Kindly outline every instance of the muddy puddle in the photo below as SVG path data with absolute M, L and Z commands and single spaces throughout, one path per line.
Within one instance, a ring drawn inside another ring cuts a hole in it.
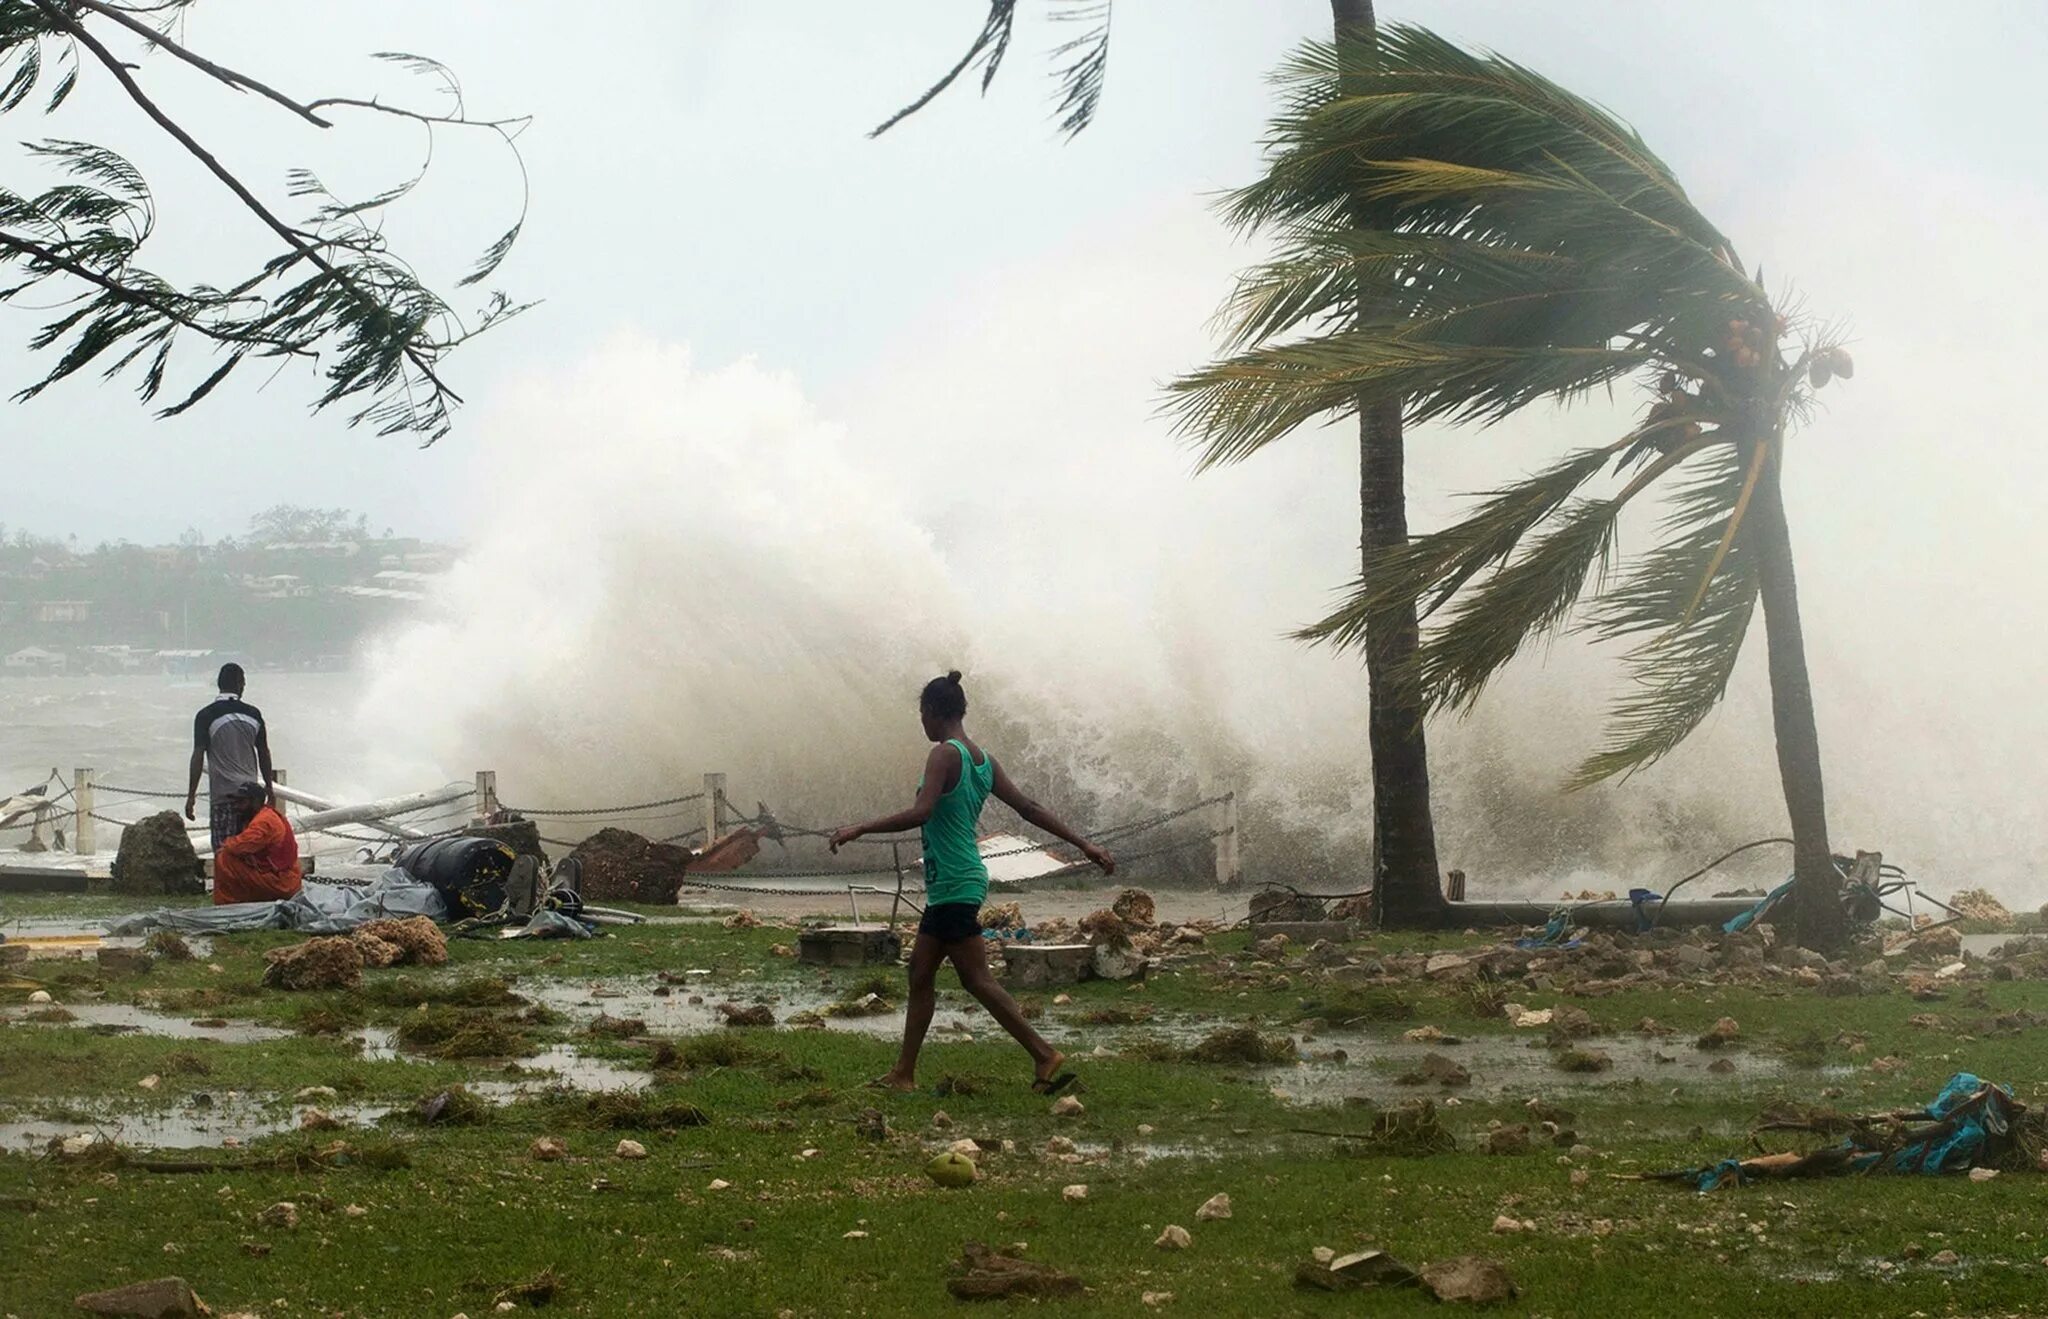
M 1795 1070 L 1803 1076 L 1836 1079 L 1854 1072 L 1846 1065 L 1795 1069 L 1781 1056 L 1738 1049 L 1702 1052 L 1688 1039 L 1619 1035 L 1595 1037 L 1578 1043 L 1581 1049 L 1606 1055 L 1611 1065 L 1599 1071 L 1568 1071 L 1557 1065 L 1558 1053 L 1527 1034 L 1471 1036 L 1456 1044 L 1410 1042 L 1398 1036 L 1389 1039 L 1324 1033 L 1302 1046 L 1305 1061 L 1295 1066 L 1260 1070 L 1258 1078 L 1294 1102 L 1311 1105 L 1340 1103 L 1351 1097 L 1386 1105 L 1408 1098 L 1450 1095 L 1479 1100 L 1564 1095 L 1640 1083 L 1651 1087 L 1741 1089 L 1778 1081 Z M 1470 1084 L 1453 1087 L 1401 1084 L 1400 1077 L 1415 1072 L 1428 1053 L 1436 1053 L 1466 1068 Z M 1341 1048 L 1348 1056 L 1341 1062 L 1327 1057 Z
M 251 1043 L 291 1038 L 292 1031 L 248 1022 L 223 1021 L 217 1018 L 190 1019 L 124 1003 L 66 1001 L 55 1005 L 71 1015 L 72 1021 L 47 1024 L 112 1033 L 139 1033 L 168 1039 L 207 1040 L 228 1043 Z M 24 1019 L 49 1008 L 11 1008 L 0 1012 L 0 1020 L 12 1025 L 38 1024 Z
M 650 1074 L 584 1055 L 571 1045 L 557 1044 L 529 1057 L 506 1061 L 502 1078 L 466 1082 L 471 1092 L 505 1102 L 561 1086 L 586 1091 L 644 1090 L 650 1083 Z M 407 1064 L 420 1061 L 398 1047 L 395 1030 L 372 1026 L 351 1034 L 367 1061 Z
M 682 1036 L 703 1034 L 727 1028 L 718 1004 L 767 1005 L 780 1027 L 802 1013 L 824 1014 L 847 991 L 796 986 L 738 986 L 703 975 L 670 987 L 639 978 L 599 982 L 568 982 L 522 978 L 514 984 L 515 991 L 583 1023 L 602 1015 L 643 1020 L 652 1036 Z M 954 1001 L 942 997 L 933 1020 L 932 1037 L 938 1041 L 1000 1029 L 974 1002 Z M 869 1016 L 825 1017 L 825 1027 L 895 1040 L 901 1034 L 903 1017 L 900 997 L 890 1000 L 890 1011 Z
M 93 1133 L 133 1148 L 194 1149 L 244 1144 L 296 1128 L 307 1105 L 285 1104 L 271 1096 L 199 1095 L 175 1107 L 129 1111 L 99 1110 L 84 1101 L 73 1107 L 58 1102 L 44 1111 L 62 1116 L 32 1117 L 0 1123 L 0 1150 L 17 1152 L 41 1150 L 52 1140 Z M 393 1110 L 392 1105 L 352 1105 L 327 1102 L 316 1106 L 347 1126 L 370 1126 Z

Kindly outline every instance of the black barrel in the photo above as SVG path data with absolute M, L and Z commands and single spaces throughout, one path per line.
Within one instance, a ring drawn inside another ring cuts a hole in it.
M 517 853 L 496 838 L 456 836 L 415 843 L 400 852 L 395 863 L 414 878 L 435 888 L 447 904 L 452 921 L 496 912 L 505 902 L 505 881 Z

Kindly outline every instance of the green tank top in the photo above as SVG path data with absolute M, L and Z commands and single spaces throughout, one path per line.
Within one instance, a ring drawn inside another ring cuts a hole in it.
M 951 903 L 982 903 L 988 894 L 989 874 L 978 847 L 978 819 L 993 786 L 994 760 L 986 754 L 977 766 L 964 742 L 956 738 L 947 743 L 960 751 L 961 771 L 958 782 L 941 796 L 921 830 L 927 906 Z

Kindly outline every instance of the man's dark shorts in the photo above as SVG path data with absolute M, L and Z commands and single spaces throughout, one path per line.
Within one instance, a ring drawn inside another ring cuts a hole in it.
M 918 928 L 921 933 L 930 935 L 941 943 L 949 944 L 979 937 L 983 929 L 979 919 L 979 903 L 946 903 L 926 907 Z
M 255 813 L 256 805 L 240 797 L 212 798 L 209 817 L 211 850 L 217 854 L 224 844 L 247 828 Z

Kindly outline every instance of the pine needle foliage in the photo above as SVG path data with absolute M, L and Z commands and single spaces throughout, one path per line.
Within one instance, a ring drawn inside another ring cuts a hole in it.
M 1309 44 L 1280 71 L 1282 107 L 1272 127 L 1264 176 L 1224 201 L 1231 222 L 1272 242 L 1276 256 L 1245 273 L 1219 317 L 1228 354 L 1173 383 L 1167 406 L 1205 469 L 1243 460 L 1294 431 L 1399 399 L 1406 421 L 1492 424 L 1538 401 L 1559 403 L 1635 381 L 1649 398 L 1639 426 L 1611 444 L 1570 454 L 1521 481 L 1480 496 L 1459 522 L 1375 556 L 1336 612 L 1298 635 L 1348 648 L 1362 646 L 1369 620 L 1411 600 L 1430 621 L 1415 664 L 1428 708 L 1463 709 L 1527 645 L 1576 627 L 1629 642 L 1630 687 L 1617 703 L 1608 740 L 1572 778 L 1575 786 L 1634 771 L 1670 752 L 1723 696 L 1758 598 L 1757 556 L 1743 518 L 1759 478 L 1776 473 L 1788 425 L 1804 415 L 1812 388 L 1854 367 L 1826 334 L 1786 347 L 1796 329 L 1643 139 L 1611 114 L 1510 59 L 1467 51 L 1422 28 L 1392 26 L 1370 41 Z M 1620 518 L 1636 502 L 1663 506 L 1657 545 L 1632 563 L 1618 557 Z
M 442 360 L 458 346 L 525 309 L 504 293 L 490 292 L 466 316 L 426 284 L 384 236 L 384 218 L 424 178 L 437 132 L 457 127 L 496 135 L 526 183 L 515 140 L 527 121 L 472 119 L 453 71 L 423 56 L 385 51 L 374 56 L 429 81 L 442 100 L 423 109 L 343 95 L 302 102 L 206 57 L 183 41 L 183 23 L 198 0 L 0 0 L 0 115 L 53 113 L 86 78 L 119 97 L 206 168 L 234 205 L 259 221 L 275 242 L 228 283 L 180 285 L 152 273 L 143 262 L 160 217 L 148 183 L 128 160 L 103 145 L 55 138 L 32 142 L 31 151 L 60 181 L 39 190 L 0 186 L 0 305 L 56 311 L 28 342 L 55 355 L 51 369 L 14 393 L 24 401 L 91 367 L 107 379 L 126 376 L 163 418 L 178 415 L 202 402 L 250 358 L 309 364 L 321 375 L 314 410 L 338 405 L 382 435 L 412 434 L 429 444 L 447 433 L 460 397 L 439 374 Z M 290 222 L 157 103 L 144 83 L 162 60 L 178 61 L 313 128 L 328 130 L 344 115 L 398 117 L 419 127 L 424 161 L 404 182 L 357 199 L 336 198 L 310 171 L 293 171 L 285 180 L 284 197 L 310 203 L 309 214 Z M 524 198 L 517 222 L 487 249 L 457 287 L 480 284 L 507 259 L 524 223 Z M 123 55 L 139 43 L 148 57 L 141 64 Z

